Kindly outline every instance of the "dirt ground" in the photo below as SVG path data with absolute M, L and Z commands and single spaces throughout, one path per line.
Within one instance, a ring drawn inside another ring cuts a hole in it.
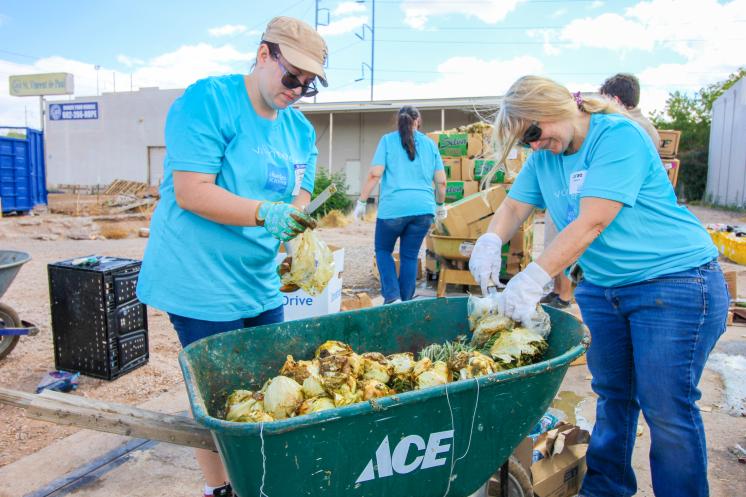
M 49 211 L 33 216 L 0 218 L 0 248 L 29 252 L 33 258 L 21 270 L 2 302 L 13 307 L 22 318 L 40 325 L 40 333 L 34 337 L 23 337 L 14 351 L 0 363 L 0 386 L 32 393 L 44 374 L 54 369 L 46 264 L 64 259 L 93 254 L 141 259 L 148 239 L 138 237 L 139 228 L 147 227 L 149 208 L 112 217 L 101 208 L 102 200 L 94 196 L 50 195 Z M 177 361 L 180 346 L 164 312 L 148 308 L 150 359 L 148 364 L 112 382 L 103 381 L 81 376 L 77 394 L 101 400 L 132 404 L 139 404 L 162 394 L 183 382 Z M 374 296 L 378 293 L 378 284 L 373 275 L 373 223 L 358 223 L 342 228 L 321 228 L 321 236 L 327 243 L 345 248 L 345 267 L 342 277 L 346 293 L 365 291 Z M 26 418 L 24 410 L 0 405 L 0 419 L 4 420 L 0 433 L 0 468 L 72 434 L 78 430 Z M 697 207 L 691 209 L 703 223 L 721 222 L 730 223 L 746 222 L 744 214 Z M 727 481 L 729 474 L 744 475 L 733 457 L 722 452 L 709 455 Z M 740 423 L 740 433 L 723 433 L 715 428 L 708 436 L 723 437 L 733 441 L 715 445 L 722 446 L 744 440 L 744 424 Z M 739 285 L 746 294 L 746 271 L 744 267 L 723 261 L 724 269 L 739 270 Z M 703 388 L 711 389 L 705 394 L 709 400 L 719 396 L 722 386 L 711 378 Z M 731 497 L 735 494 L 713 493 L 714 495 Z M 746 331 L 739 331 L 741 337 L 746 339 Z M 731 464 L 735 464 L 736 473 L 732 473 Z M 541 243 L 542 236 L 537 236 L 537 243 Z

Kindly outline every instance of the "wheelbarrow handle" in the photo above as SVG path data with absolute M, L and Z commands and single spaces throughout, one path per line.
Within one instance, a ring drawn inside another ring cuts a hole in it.
M 26 321 L 22 321 L 23 327 L 15 328 L 4 327 L 0 328 L 0 336 L 21 336 L 26 335 L 33 336 L 38 334 L 39 330 L 37 326 L 32 323 Z

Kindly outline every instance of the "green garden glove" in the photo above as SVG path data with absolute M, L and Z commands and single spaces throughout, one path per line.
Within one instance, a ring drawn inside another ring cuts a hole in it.
M 315 221 L 309 216 L 301 211 L 291 204 L 279 202 L 272 202 L 264 201 L 260 205 L 257 211 L 257 225 L 265 228 L 274 237 L 282 241 L 287 241 L 292 239 L 307 229 L 316 227 Z

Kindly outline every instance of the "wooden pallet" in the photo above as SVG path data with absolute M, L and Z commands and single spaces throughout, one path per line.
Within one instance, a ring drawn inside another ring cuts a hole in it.
M 103 193 L 105 195 L 138 195 L 147 191 L 148 187 L 147 183 L 134 181 L 122 180 L 114 180 Z

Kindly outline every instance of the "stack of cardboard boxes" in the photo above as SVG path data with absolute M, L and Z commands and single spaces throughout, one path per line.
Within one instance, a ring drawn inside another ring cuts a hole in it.
M 453 202 L 447 206 L 448 215 L 442 223 L 437 224 L 434 233 L 426 240 L 426 270 L 431 275 L 438 274 L 443 283 L 439 281 L 439 288 L 444 291 L 446 283 L 475 284 L 469 275 L 463 272 L 465 264 L 468 260 L 475 241 L 480 236 L 486 232 L 493 215 L 506 196 L 508 185 L 495 185 L 483 191 Z M 502 266 L 501 277 L 506 279 L 516 274 L 530 263 L 530 257 L 533 241 L 533 215 L 519 230 L 511 240 L 504 244 L 502 251 Z M 453 281 L 449 281 L 448 275 L 453 276 Z M 446 268 L 441 268 L 441 264 L 447 264 Z M 446 274 L 439 274 L 444 269 Z
M 667 171 L 669 179 L 674 187 L 676 187 L 680 165 L 680 161 L 676 158 L 679 146 L 681 131 L 673 130 L 658 130 L 660 138 L 660 142 L 658 150 L 664 166 Z
M 448 180 L 446 190 L 446 203 L 454 202 L 462 199 L 479 191 L 479 185 L 482 178 L 498 165 L 494 159 L 495 151 L 492 145 L 492 126 L 484 123 L 478 123 L 451 130 L 428 133 L 429 137 L 435 142 L 441 155 Z M 500 165 L 491 180 L 492 184 L 512 183 L 513 179 L 517 174 L 530 153 L 530 149 L 518 147 L 511 151 L 505 164 Z

